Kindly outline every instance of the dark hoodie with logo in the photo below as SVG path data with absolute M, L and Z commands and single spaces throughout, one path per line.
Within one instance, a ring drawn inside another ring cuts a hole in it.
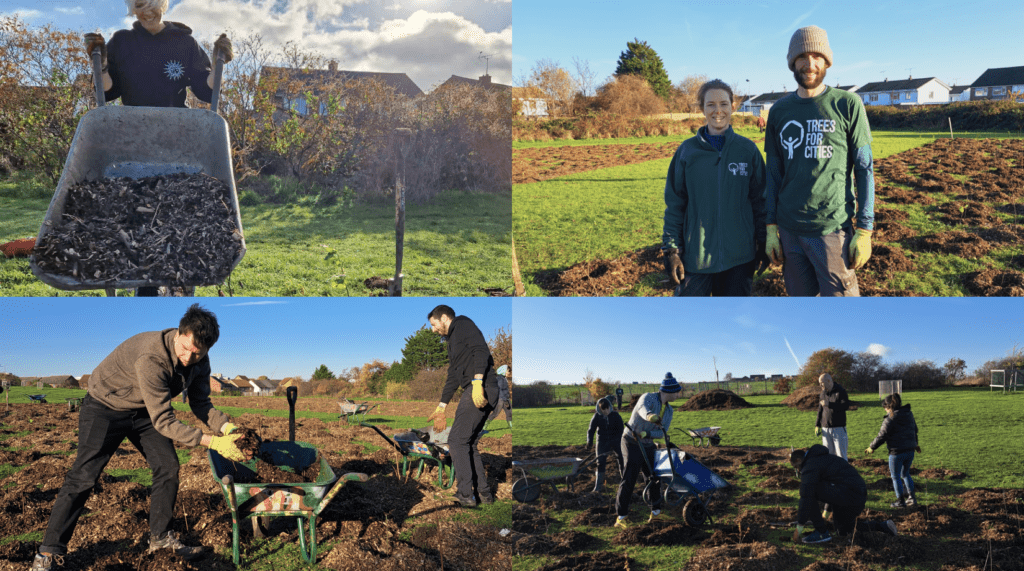
M 587 435 L 587 449 L 592 446 L 596 431 L 597 441 L 597 455 L 615 451 L 619 448 L 624 426 L 621 415 L 612 408 L 609 414 L 605 415 L 600 412 L 600 400 L 595 407 L 596 411 L 590 423 Z
M 183 24 L 165 21 L 164 29 L 156 34 L 152 34 L 136 21 L 131 30 L 121 30 L 115 33 L 107 45 L 108 72 L 112 80 L 112 88 L 105 92 L 105 100 L 111 101 L 121 98 L 123 104 L 132 106 L 169 107 L 185 107 L 186 87 L 190 88 L 197 98 L 205 102 L 211 102 L 212 91 L 207 82 L 211 67 L 210 59 L 191 35 L 191 29 Z

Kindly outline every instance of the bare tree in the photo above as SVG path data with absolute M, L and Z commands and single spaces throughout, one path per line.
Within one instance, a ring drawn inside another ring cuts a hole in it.
M 544 94 L 544 98 L 548 100 L 549 113 L 553 115 L 560 115 L 565 114 L 578 88 L 576 80 L 554 60 L 544 58 L 536 62 L 526 83 L 526 87 L 536 87 Z
M 596 73 L 591 70 L 588 61 L 575 56 L 573 58 L 573 64 L 576 72 L 574 77 L 579 91 L 583 96 L 590 97 L 595 94 Z
M 673 109 L 680 112 L 700 113 L 703 104 L 697 100 L 698 91 L 703 84 L 711 79 L 706 75 L 701 74 L 687 76 L 675 85 L 672 98 L 673 102 Z

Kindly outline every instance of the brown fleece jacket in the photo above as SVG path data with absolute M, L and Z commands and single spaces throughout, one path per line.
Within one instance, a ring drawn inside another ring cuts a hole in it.
M 209 397 L 211 391 L 209 381 L 211 368 L 208 354 L 192 366 L 183 367 L 174 351 L 174 339 L 177 328 L 137 334 L 122 343 L 99 364 L 90 377 L 88 393 L 91 397 L 112 410 L 125 411 L 146 408 L 156 430 L 166 437 L 190 446 L 198 445 L 203 435 L 202 431 L 179 421 L 171 404 L 172 399 L 186 391 L 191 409 L 197 418 L 218 432 L 229 417 L 213 407 Z

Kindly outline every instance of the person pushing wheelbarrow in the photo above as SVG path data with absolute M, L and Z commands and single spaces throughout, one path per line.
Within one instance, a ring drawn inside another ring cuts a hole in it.
M 621 448 L 624 460 L 623 476 L 618 489 L 616 500 L 616 509 L 617 517 L 614 527 L 625 528 L 629 526 L 626 518 L 629 512 L 629 506 L 638 475 L 642 471 L 651 483 L 650 497 L 652 502 L 652 511 L 647 523 L 667 520 L 668 516 L 662 513 L 660 509 L 662 498 L 660 487 L 660 479 L 654 476 L 653 471 L 655 444 L 653 438 L 664 438 L 671 424 L 673 413 L 670 403 L 679 397 L 682 388 L 669 371 L 661 382 L 661 387 L 658 392 L 644 393 L 639 399 L 631 414 L 630 419 L 621 438 Z

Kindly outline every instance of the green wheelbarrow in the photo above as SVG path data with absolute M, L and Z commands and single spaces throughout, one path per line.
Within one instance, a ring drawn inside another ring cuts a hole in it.
M 438 472 L 437 483 L 440 488 L 445 489 L 451 488 L 455 481 L 455 471 L 447 442 L 450 426 L 441 432 L 436 432 L 430 427 L 419 430 L 412 430 L 394 435 L 393 439 L 389 437 L 375 425 L 361 421 L 360 426 L 372 428 L 401 454 L 401 460 L 399 464 L 399 473 L 403 478 L 412 473 L 413 463 L 418 462 L 418 468 L 414 477 L 419 479 L 427 465 L 436 465 Z
M 245 462 L 232 462 L 213 450 L 208 450 L 208 458 L 213 475 L 221 487 L 232 514 L 232 547 L 234 564 L 239 564 L 239 536 L 240 522 L 245 518 L 260 518 L 272 516 L 287 516 L 296 517 L 303 560 L 315 563 L 317 551 L 315 531 L 316 518 L 348 481 L 367 482 L 367 474 L 357 473 L 336 474 L 323 456 L 319 456 L 320 470 L 316 482 L 288 484 L 242 483 L 256 478 L 256 459 Z M 287 471 L 301 471 L 317 461 L 318 455 L 316 448 L 309 443 L 297 441 L 262 442 L 258 456 L 269 455 L 274 466 Z M 306 531 L 306 521 L 308 521 L 308 538 Z

